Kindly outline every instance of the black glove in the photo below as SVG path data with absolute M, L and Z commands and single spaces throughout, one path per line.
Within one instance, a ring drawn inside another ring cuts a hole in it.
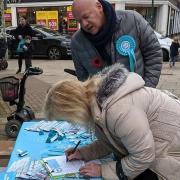
M 127 176 L 125 176 L 122 168 L 121 161 L 117 161 L 116 166 L 116 173 L 119 179 L 120 180 L 128 180 Z

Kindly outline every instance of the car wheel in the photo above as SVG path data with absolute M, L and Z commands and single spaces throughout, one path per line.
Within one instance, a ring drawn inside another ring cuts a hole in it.
M 59 48 L 57 47 L 51 47 L 50 49 L 49 47 L 48 53 L 48 57 L 52 60 L 62 59 L 61 58 L 61 53 Z
M 169 53 L 164 49 L 162 49 L 163 53 L 163 60 L 164 62 L 168 62 L 169 60 Z

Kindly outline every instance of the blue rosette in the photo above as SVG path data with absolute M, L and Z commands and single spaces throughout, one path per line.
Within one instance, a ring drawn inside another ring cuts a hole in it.
M 133 72 L 135 71 L 136 63 L 135 53 L 134 52 L 136 45 L 134 38 L 128 35 L 124 35 L 124 36 L 119 37 L 117 41 L 116 42 L 116 49 L 120 55 L 127 56 L 129 56 L 129 59 L 130 71 Z

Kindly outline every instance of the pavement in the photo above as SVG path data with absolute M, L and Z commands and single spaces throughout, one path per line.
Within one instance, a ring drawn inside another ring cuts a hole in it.
M 51 85 L 62 79 L 67 78 L 76 79 L 73 76 L 64 72 L 64 68 L 70 68 L 74 69 L 73 63 L 72 60 L 32 60 L 33 66 L 39 67 L 43 69 L 43 74 L 37 76 L 33 76 L 28 78 L 26 84 L 26 92 L 25 99 L 26 105 L 30 106 L 33 110 L 35 113 L 37 118 L 43 118 L 42 108 L 46 94 Z M 162 89 L 166 89 L 170 91 L 179 97 L 180 97 L 180 62 L 178 62 L 174 68 L 170 68 L 168 64 L 169 63 L 164 63 L 163 66 L 162 72 L 159 83 L 157 88 Z M 10 107 L 8 103 L 5 103 L 0 97 L 0 133 L 3 131 L 2 126 L 7 122 L 6 118 L 9 113 L 13 111 L 15 107 Z M 16 77 L 22 76 L 22 74 L 16 75 L 15 73 L 17 70 L 17 60 L 9 60 L 8 63 L 9 64 L 8 69 L 4 70 L 5 71 L 0 71 L 0 78 L 8 76 L 18 76 Z

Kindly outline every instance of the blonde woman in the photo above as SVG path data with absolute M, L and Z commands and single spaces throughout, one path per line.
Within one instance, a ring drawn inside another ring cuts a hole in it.
M 87 146 L 77 149 L 72 155 L 72 149 L 69 149 L 65 152 L 69 160 L 82 159 L 87 161 L 103 157 L 113 152 L 116 158 L 115 160 L 106 164 L 99 165 L 95 164 L 90 164 L 85 166 L 80 169 L 80 173 L 86 177 L 102 177 L 106 180 L 142 179 L 147 180 L 159 179 L 168 180 L 178 180 L 180 176 L 180 103 L 175 97 L 171 97 L 157 89 L 146 87 L 144 86 L 145 82 L 138 74 L 129 72 L 118 64 L 115 64 L 98 75 L 93 77 L 85 82 L 80 82 L 77 80 L 64 80 L 54 85 L 47 94 L 44 110 L 48 119 L 65 119 L 75 123 L 80 123 L 86 126 L 90 124 L 95 127 L 98 140 Z

